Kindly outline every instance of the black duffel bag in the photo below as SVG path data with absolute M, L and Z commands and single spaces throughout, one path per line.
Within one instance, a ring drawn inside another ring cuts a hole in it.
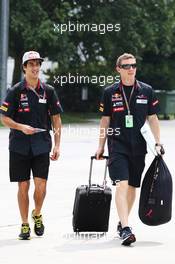
M 173 190 L 172 182 L 172 178 L 168 168 L 163 159 L 162 156 L 158 155 L 154 159 L 146 173 L 142 183 L 140 196 L 139 207 L 139 215 L 140 219 L 144 224 L 152 226 L 160 225 L 166 223 L 171 220 L 172 210 L 172 188 Z

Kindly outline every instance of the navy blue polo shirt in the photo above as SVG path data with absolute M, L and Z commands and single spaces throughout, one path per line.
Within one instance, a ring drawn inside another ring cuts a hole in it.
M 100 110 L 103 116 L 110 116 L 110 124 L 108 132 L 108 147 L 110 156 L 115 156 L 115 153 L 121 153 L 135 155 L 145 155 L 146 151 L 146 143 L 140 131 L 146 120 L 147 116 L 159 113 L 159 103 L 151 86 L 140 81 L 136 81 L 134 87 L 133 95 L 132 95 L 130 103 L 130 114 L 133 115 L 133 128 L 125 128 L 125 117 L 128 113 L 126 105 L 123 94 L 122 86 L 121 82 L 117 84 L 116 83 L 105 89 L 102 98 L 100 105 Z M 129 98 L 131 91 L 131 87 L 124 87 L 123 88 L 127 98 Z
M 51 129 L 51 123 L 50 116 L 60 114 L 62 110 L 59 100 L 53 87 L 40 82 L 39 79 L 38 84 L 35 89 L 37 94 L 36 94 L 29 88 L 27 86 L 25 79 L 22 82 L 18 83 L 9 90 L 5 99 L 0 109 L 1 114 L 11 118 L 15 121 L 19 123 L 29 125 L 35 128 L 41 128 L 46 129 L 46 132 L 42 132 L 31 135 L 25 135 L 23 132 L 13 129 L 10 130 L 9 139 L 9 150 L 15 152 L 25 155 L 28 155 L 32 151 L 34 156 L 44 153 L 50 152 L 52 146 L 51 137 L 49 132 Z

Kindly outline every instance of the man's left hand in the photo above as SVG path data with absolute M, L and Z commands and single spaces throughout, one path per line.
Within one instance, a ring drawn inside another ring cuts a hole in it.
M 60 151 L 59 147 L 56 147 L 56 145 L 53 149 L 52 153 L 50 157 L 50 159 L 54 161 L 57 160 L 58 160 L 58 159 L 60 155 Z
M 156 151 L 158 155 L 164 155 L 165 153 L 165 151 L 162 144 L 157 144 L 156 142 L 155 147 Z

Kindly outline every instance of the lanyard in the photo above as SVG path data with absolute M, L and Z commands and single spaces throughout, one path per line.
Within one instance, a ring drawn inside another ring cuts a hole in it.
M 46 96 L 45 89 L 44 92 L 44 96 L 39 95 L 36 91 L 36 90 L 31 87 L 29 89 L 34 92 L 39 99 L 41 99 L 45 100 Z
M 130 108 L 129 107 L 130 103 L 134 90 L 134 84 L 133 86 L 130 94 L 129 101 L 127 99 L 125 92 L 123 88 L 123 84 L 122 87 L 121 86 L 123 94 L 126 106 L 128 111 L 128 115 L 130 115 Z

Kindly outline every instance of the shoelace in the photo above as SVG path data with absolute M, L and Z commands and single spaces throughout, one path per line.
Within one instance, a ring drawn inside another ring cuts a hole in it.
M 41 216 L 38 217 L 38 219 L 35 215 L 35 223 L 37 228 L 41 228 L 42 224 Z
M 29 226 L 25 225 L 26 226 L 22 226 L 22 233 L 28 233 L 29 231 Z
M 128 228 L 122 231 L 122 237 L 124 237 L 128 235 L 132 234 L 132 232 L 130 228 L 128 226 Z

